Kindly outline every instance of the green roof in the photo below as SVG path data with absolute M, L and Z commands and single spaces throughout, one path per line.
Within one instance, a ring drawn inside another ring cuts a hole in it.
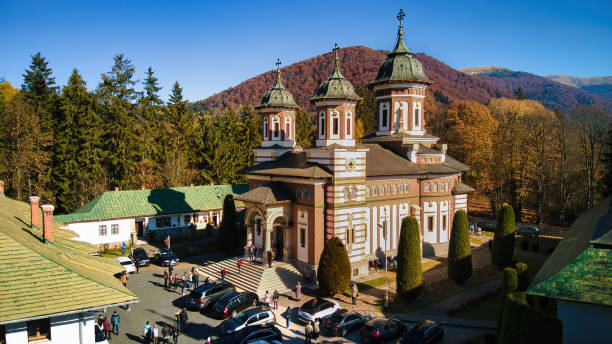
M 292 109 L 298 107 L 294 99 L 292 94 L 288 91 L 282 83 L 281 78 L 281 72 L 278 66 L 276 73 L 276 81 L 274 85 L 263 97 L 260 104 L 255 107 L 257 109 L 261 109 L 269 107 L 278 108 L 288 108 Z M 280 61 L 276 64 L 280 66 Z
M 318 88 L 310 99 L 311 101 L 326 100 L 350 100 L 357 101 L 361 99 L 356 93 L 352 84 L 341 74 L 337 44 L 334 49 L 335 53 L 334 68 L 330 76 Z
M 43 243 L 41 231 L 29 225 L 30 219 L 29 204 L 0 196 L 0 265 L 2 269 L 0 276 L 0 324 L 9 323 L 28 318 L 45 317 L 55 314 L 138 301 L 136 296 L 119 282 L 113 275 L 124 270 L 114 259 L 90 256 L 87 252 L 96 250 L 92 245 L 71 240 L 76 234 L 55 226 L 55 245 L 51 246 Z
M 143 216 L 151 216 L 167 214 L 186 213 L 209 210 L 222 209 L 224 197 L 228 194 L 236 195 L 248 191 L 248 184 L 233 184 L 229 185 L 214 185 L 179 187 L 160 189 L 109 191 L 105 192 L 72 214 L 62 215 L 56 215 L 55 220 L 63 223 Z M 240 206 L 241 202 L 235 205 Z
M 608 305 L 612 305 L 612 253 L 609 247 L 599 247 L 592 245 L 591 240 L 596 228 L 607 221 L 608 214 L 612 197 L 608 197 L 592 208 L 581 214 L 572 225 L 564 238 L 544 264 L 535 277 L 526 293 L 574 301 Z M 600 238 L 607 236 L 605 232 Z

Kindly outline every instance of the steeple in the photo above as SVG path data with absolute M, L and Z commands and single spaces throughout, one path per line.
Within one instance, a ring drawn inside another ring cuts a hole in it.
M 341 74 L 340 61 L 338 54 L 339 48 L 337 43 L 335 43 L 333 50 L 335 54 L 334 63 L 334 68 L 327 80 L 323 82 L 315 92 L 315 94 L 309 99 L 313 102 L 320 100 L 350 100 L 357 101 L 361 99 L 356 93 L 352 84 Z
M 405 15 L 405 14 L 401 8 L 397 16 L 398 21 L 399 19 L 398 35 L 396 44 L 394 49 L 389 54 L 389 55 L 393 54 L 393 55 L 409 53 L 409 54 L 413 54 L 406 46 L 404 41 L 403 34 L 403 29 L 402 20 L 404 19 Z
M 276 66 L 277 66 L 276 73 L 276 78 L 275 83 L 273 86 L 263 97 L 260 104 L 254 108 L 259 109 L 269 107 L 292 108 L 293 109 L 298 107 L 294 100 L 293 96 L 285 87 L 282 82 L 281 78 L 281 74 L 280 67 L 281 63 L 280 59 L 277 59 Z

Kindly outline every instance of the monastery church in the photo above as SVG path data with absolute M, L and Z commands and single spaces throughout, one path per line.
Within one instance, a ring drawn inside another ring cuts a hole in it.
M 380 67 L 377 77 L 368 84 L 375 94 L 377 114 L 376 131 L 355 142 L 355 107 L 360 99 L 352 85 L 342 74 L 336 46 L 335 64 L 331 75 L 323 82 L 310 99 L 316 110 L 317 122 L 316 145 L 308 150 L 296 145 L 296 104 L 292 95 L 282 84 L 280 68 L 276 72 L 276 81 L 256 108 L 262 116 L 262 143 L 254 149 L 255 164 L 245 170 L 250 190 L 234 198 L 244 203 L 246 209 L 245 222 L 247 230 L 245 254 L 253 243 L 267 251 L 274 249 L 278 258 L 294 263 L 303 271 L 316 268 L 326 239 L 337 236 L 346 244 L 352 266 L 353 276 L 367 275 L 368 261 L 380 252 L 396 255 L 402 218 L 414 216 L 420 225 L 423 256 L 446 254 L 454 212 L 467 209 L 467 194 L 475 190 L 461 182 L 462 176 L 469 168 L 446 154 L 447 145 L 438 143 L 439 139 L 425 131 L 424 103 L 426 88 L 434 82 L 424 73 L 422 65 L 404 43 L 402 21 L 404 14 L 400 11 L 397 43 Z

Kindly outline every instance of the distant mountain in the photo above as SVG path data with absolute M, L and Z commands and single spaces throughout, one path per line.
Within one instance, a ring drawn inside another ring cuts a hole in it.
M 600 92 L 594 92 L 593 89 L 597 90 L 597 86 L 589 85 L 579 88 L 575 86 L 569 86 L 556 80 L 552 80 L 548 78 L 525 72 L 513 71 L 506 68 L 493 66 L 485 66 L 460 69 L 463 72 L 481 79 L 486 82 L 510 92 L 514 92 L 518 88 L 522 88 L 528 98 L 539 101 L 547 107 L 552 108 L 568 109 L 580 105 L 596 105 L 601 106 L 612 112 L 612 99 L 603 96 L 601 89 L 605 89 L 608 86 L 600 87 Z M 570 82 L 569 77 L 563 81 Z
M 432 57 L 422 54 L 417 54 L 418 59 L 422 62 L 425 72 L 435 82 L 429 90 L 431 96 L 437 91 L 441 92 L 451 100 L 471 100 L 483 103 L 491 98 L 504 96 L 508 97 L 512 96 L 512 92 L 492 85 L 473 76 L 458 71 Z M 283 83 L 292 93 L 297 94 L 299 102 L 307 109 L 312 108 L 308 99 L 313 93 L 315 89 L 329 76 L 333 66 L 333 54 L 330 52 L 281 68 Z M 274 83 L 274 71 L 268 71 L 205 99 L 191 104 L 192 109 L 197 110 L 208 109 L 214 111 L 218 111 L 228 106 L 235 107 L 239 104 L 245 104 L 247 100 L 253 105 L 258 104 L 264 94 Z M 375 78 L 379 68 L 386 56 L 386 51 L 376 50 L 361 46 L 353 46 L 340 49 L 339 56 L 342 62 L 342 74 L 356 86 L 360 86 L 365 88 L 369 82 Z
M 612 76 L 594 77 L 587 77 L 589 78 L 561 75 L 553 75 L 545 77 L 549 79 L 569 86 L 570 86 L 586 90 L 590 92 L 598 94 L 608 98 L 612 98 Z

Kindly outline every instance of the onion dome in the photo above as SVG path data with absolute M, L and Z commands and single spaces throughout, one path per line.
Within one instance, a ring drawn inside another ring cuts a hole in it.
M 397 41 L 393 50 L 387 54 L 387 57 L 379 69 L 376 79 L 369 83 L 370 87 L 385 83 L 408 83 L 415 82 L 429 84 L 433 82 L 424 72 L 421 62 L 416 57 L 414 53 L 407 48 L 404 42 L 402 21 L 405 15 L 401 9 L 397 17 L 400 23 L 399 25 Z
M 257 109 L 269 107 L 286 108 L 298 108 L 292 94 L 286 89 L 282 83 L 281 78 L 280 64 L 281 63 L 279 58 L 276 63 L 277 67 L 276 74 L 276 81 L 274 85 L 263 97 L 260 104 L 255 107 Z
M 338 51 L 339 49 L 336 43 L 334 49 L 335 55 L 335 63 L 333 71 L 326 81 L 323 82 L 315 92 L 315 93 L 310 99 L 311 101 L 328 100 L 350 100 L 357 101 L 361 99 L 356 93 L 353 86 L 342 74 L 340 70 L 340 63 L 338 55 Z

